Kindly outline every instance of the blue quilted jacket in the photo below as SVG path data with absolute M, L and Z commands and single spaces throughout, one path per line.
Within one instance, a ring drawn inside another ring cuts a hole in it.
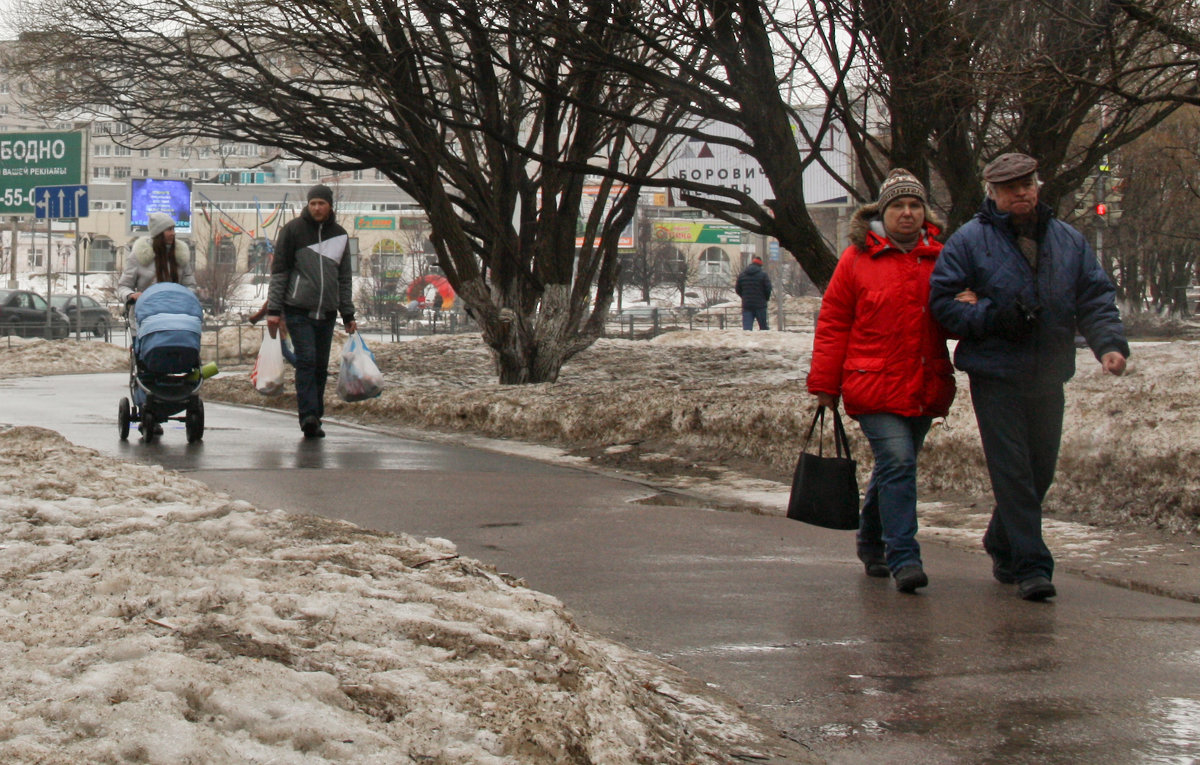
M 1042 203 L 1038 206 L 1040 246 L 1036 273 L 1019 249 L 1008 215 L 997 210 L 991 198 L 985 200 L 979 212 L 948 239 L 931 276 L 930 306 L 934 316 L 945 329 L 961 338 L 955 353 L 955 367 L 977 376 L 1019 381 L 1037 387 L 1060 385 L 1072 377 L 1075 370 L 1075 335 L 1081 333 L 1098 359 L 1108 352 L 1117 350 L 1128 357 L 1130 352 L 1114 297 L 1116 291 L 1080 231 L 1054 218 L 1051 209 Z M 1018 299 L 1039 309 L 1035 330 L 1029 338 L 1018 343 L 998 336 L 992 331 L 997 310 Z M 957 302 L 954 296 L 968 287 L 978 294 L 978 304 Z

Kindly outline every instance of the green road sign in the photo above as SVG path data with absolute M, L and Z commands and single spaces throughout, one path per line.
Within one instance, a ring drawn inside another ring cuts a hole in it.
M 55 132 L 0 133 L 0 215 L 32 215 L 35 211 L 34 188 L 41 186 L 75 185 L 84 183 L 84 133 L 80 131 Z

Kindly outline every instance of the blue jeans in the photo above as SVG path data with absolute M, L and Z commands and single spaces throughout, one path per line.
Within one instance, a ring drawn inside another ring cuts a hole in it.
M 761 330 L 768 330 L 767 317 L 767 308 L 763 307 L 756 309 L 751 309 L 743 308 L 742 315 L 742 329 L 750 332 L 753 328 L 754 322 L 757 321 L 758 325 Z
M 984 546 L 999 570 L 1021 581 L 1036 576 L 1052 577 L 1054 565 L 1052 556 L 1042 537 L 1042 502 L 1053 481 L 1061 438 L 1065 399 L 1061 386 L 1039 390 L 1013 382 L 971 376 L 971 395 L 996 504 L 984 538 Z
M 328 367 L 335 319 L 314 319 L 304 313 L 285 311 L 284 317 L 295 354 L 295 381 L 297 396 L 298 415 L 301 422 L 311 415 L 322 419 L 324 410 L 324 391 L 328 374 Z
M 858 415 L 856 419 L 870 443 L 874 456 L 874 468 L 865 494 L 857 540 L 859 558 L 864 560 L 884 554 L 889 569 L 894 573 L 906 565 L 921 564 L 920 549 L 915 537 L 917 532 L 917 457 L 932 423 L 931 417 L 907 417 L 886 413 Z

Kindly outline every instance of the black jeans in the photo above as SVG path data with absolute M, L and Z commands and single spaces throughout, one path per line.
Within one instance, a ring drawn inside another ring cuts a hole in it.
M 297 396 L 298 415 L 301 422 L 308 416 L 323 417 L 324 405 L 324 391 L 328 374 L 330 351 L 336 319 L 313 319 L 305 313 L 286 311 L 284 316 L 295 353 L 295 381 Z
M 1032 389 L 1026 384 L 971 376 L 971 394 L 996 504 L 984 540 L 984 547 L 1000 569 L 1020 581 L 1036 576 L 1053 577 L 1053 558 L 1042 537 L 1042 502 L 1053 481 L 1060 444 L 1065 400 L 1061 385 L 1048 389 Z

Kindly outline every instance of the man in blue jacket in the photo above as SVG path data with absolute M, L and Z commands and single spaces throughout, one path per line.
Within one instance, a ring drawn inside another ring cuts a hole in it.
M 1080 232 L 1053 217 L 1052 209 L 1038 200 L 1037 161 L 1025 154 L 1002 154 L 982 171 L 988 193 L 978 214 L 949 238 L 932 273 L 930 302 L 934 317 L 949 331 L 961 338 L 955 353 L 955 366 L 968 373 L 972 398 L 996 503 L 984 540 L 997 581 L 1019 584 L 1019 596 L 1037 602 L 1054 596 L 1053 558 L 1042 537 L 1042 501 L 1052 483 L 1061 439 L 1064 404 L 1063 385 L 1075 372 L 1074 338 L 1078 329 L 1107 373 L 1122 375 L 1130 352 L 1114 297 L 1115 289 Z
M 282 228 L 275 245 L 268 293 L 267 326 L 271 337 L 275 337 L 283 321 L 294 346 L 297 402 L 301 430 L 306 438 L 324 438 L 322 423 L 325 388 L 334 326 L 339 312 L 347 333 L 354 334 L 356 327 L 352 297 L 352 266 L 348 250 L 349 235 L 335 220 L 332 189 L 319 183 L 308 190 L 306 206 L 300 215 Z
M 768 275 L 763 268 L 761 257 L 755 256 L 752 261 L 738 276 L 735 285 L 735 293 L 740 296 L 742 304 L 743 330 L 751 331 L 756 320 L 761 330 L 768 330 L 767 307 L 772 291 L 772 285 Z

